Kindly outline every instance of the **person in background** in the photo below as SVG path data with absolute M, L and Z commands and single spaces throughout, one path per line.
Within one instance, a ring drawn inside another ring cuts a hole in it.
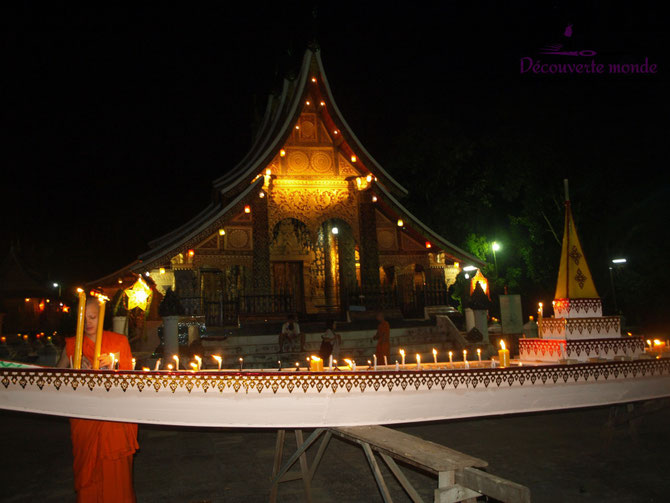
M 132 478 L 133 455 L 139 447 L 137 440 L 138 424 L 70 418 L 73 459 L 74 481 L 78 503 L 132 503 L 136 502 Z M 118 356 L 118 368 L 122 370 L 132 370 L 132 356 L 128 339 L 124 335 L 104 330 L 102 337 L 100 369 L 111 369 L 112 363 L 111 352 Z M 95 342 L 98 321 L 99 303 L 95 297 L 89 297 L 86 306 L 81 369 L 90 369 L 94 358 Z M 67 368 L 74 354 L 75 337 L 66 338 L 66 346 L 56 367 Z
M 341 340 L 341 335 L 335 332 L 336 324 L 335 320 L 328 320 L 326 323 L 326 330 L 322 337 L 322 342 L 320 350 L 320 357 L 326 362 L 328 358 L 332 353 L 333 359 L 339 359 Z
M 385 319 L 383 311 L 379 311 L 376 316 L 378 323 L 377 331 L 372 341 L 377 341 L 376 351 L 375 352 L 378 361 L 381 365 L 385 362 L 384 357 L 386 357 L 386 362 L 388 362 L 390 355 L 390 325 Z
M 283 352 L 286 341 L 292 344 L 298 339 L 300 340 L 300 351 L 304 353 L 305 349 L 304 347 L 305 341 L 305 335 L 301 333 L 299 325 L 294 314 L 290 314 L 287 319 L 287 320 L 282 326 L 281 332 L 279 336 L 279 346 L 280 352 Z

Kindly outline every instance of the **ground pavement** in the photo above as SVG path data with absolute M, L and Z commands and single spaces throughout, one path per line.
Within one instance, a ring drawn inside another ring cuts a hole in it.
M 639 441 L 634 445 L 625 431 L 618 432 L 607 447 L 603 438 L 603 426 L 608 416 L 608 408 L 401 426 L 401 430 L 487 460 L 490 472 L 530 487 L 534 502 L 666 502 L 670 493 L 670 408 L 645 417 L 639 428 Z M 141 448 L 135 459 L 135 488 L 139 502 L 267 502 L 276 433 L 270 430 L 201 430 L 140 425 L 139 441 Z M 0 411 L 2 454 L 0 458 L 0 502 L 74 502 L 68 423 L 66 419 Z M 314 502 L 375 502 L 381 500 L 362 449 L 334 438 L 313 481 Z M 407 469 L 406 472 L 426 501 L 431 501 L 436 479 Z M 303 502 L 301 481 L 281 484 L 279 502 Z M 393 480 L 389 483 L 395 501 L 410 501 Z M 287 447 L 294 436 L 287 436 Z

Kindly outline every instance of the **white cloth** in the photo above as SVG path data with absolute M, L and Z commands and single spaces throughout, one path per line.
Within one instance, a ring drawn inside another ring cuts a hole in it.
M 300 328 L 297 322 L 292 322 L 293 324 L 293 330 L 289 329 L 289 326 L 291 322 L 287 322 L 283 324 L 281 333 L 283 334 L 291 337 L 296 336 L 300 334 Z

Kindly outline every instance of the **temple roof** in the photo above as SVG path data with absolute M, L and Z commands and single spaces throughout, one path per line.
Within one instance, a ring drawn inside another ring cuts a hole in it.
M 0 266 L 0 297 L 10 298 L 11 297 L 48 297 L 53 294 L 46 286 L 43 282 L 38 279 L 37 275 L 28 269 L 19 258 L 16 249 L 12 245 L 8 254 Z
M 365 148 L 349 126 L 335 103 L 323 66 L 319 49 L 311 48 L 305 52 L 300 70 L 294 79 L 285 79 L 281 94 L 269 96 L 261 124 L 250 149 L 240 162 L 224 175 L 213 181 L 216 196 L 207 207 L 192 219 L 169 233 L 150 242 L 151 250 L 139 256 L 139 262 L 130 266 L 133 271 L 143 271 L 161 261 L 167 264 L 166 255 L 179 253 L 209 232 L 215 231 L 216 222 L 244 201 L 251 192 L 261 187 L 263 179 L 259 177 L 285 144 L 301 114 L 306 96 L 310 95 L 324 104 L 320 117 L 338 149 L 348 157 L 357 157 L 356 167 L 366 174 L 374 177 L 376 191 L 394 212 L 403 217 L 423 237 L 444 250 L 448 257 L 454 260 L 481 266 L 484 262 L 452 244 L 427 227 L 422 222 L 403 207 L 398 198 L 407 195 L 407 191 L 379 164 Z

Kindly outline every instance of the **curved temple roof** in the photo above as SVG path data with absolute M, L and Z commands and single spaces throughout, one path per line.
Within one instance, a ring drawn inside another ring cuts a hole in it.
M 129 267 L 136 271 L 144 270 L 155 261 L 164 260 L 166 254 L 175 253 L 187 243 L 214 224 L 236 205 L 241 203 L 253 189 L 259 187 L 262 179 L 254 181 L 276 155 L 288 139 L 301 113 L 304 99 L 308 92 L 315 92 L 327 105 L 323 113 L 324 123 L 339 136 L 339 148 L 345 153 L 358 156 L 360 162 L 374 177 L 379 190 L 375 190 L 389 205 L 396 212 L 412 224 L 414 230 L 441 248 L 453 259 L 482 266 L 482 261 L 452 244 L 427 227 L 401 205 L 397 198 L 407 195 L 407 191 L 379 164 L 365 148 L 351 129 L 335 103 L 323 66 L 319 50 L 310 48 L 305 52 L 300 71 L 294 80 L 284 79 L 282 93 L 278 96 L 270 96 L 261 125 L 251 148 L 241 161 L 227 173 L 214 181 L 215 198 L 205 209 L 192 219 L 169 233 L 150 242 L 151 250 L 141 255 L 138 262 Z

